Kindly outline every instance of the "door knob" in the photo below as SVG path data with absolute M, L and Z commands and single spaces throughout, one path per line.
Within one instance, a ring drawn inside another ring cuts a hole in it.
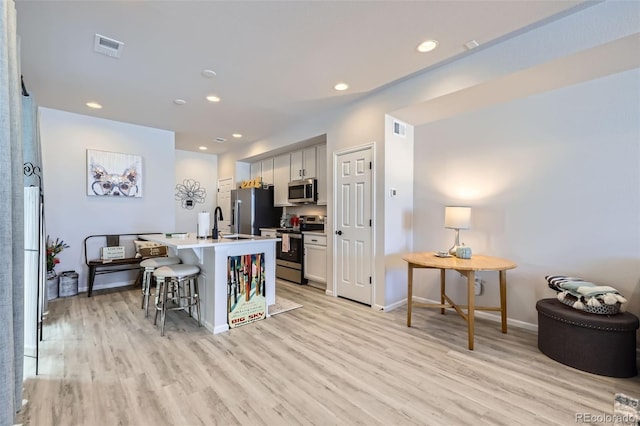
M 337 235 L 342 235 L 342 231 L 340 230 L 339 230 L 334 233 Z

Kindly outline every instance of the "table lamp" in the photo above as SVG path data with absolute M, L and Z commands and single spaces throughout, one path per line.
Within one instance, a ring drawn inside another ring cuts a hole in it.
M 449 250 L 449 254 L 454 255 L 456 254 L 456 249 L 460 246 L 459 239 L 459 229 L 469 229 L 471 211 L 471 207 L 459 206 L 447 206 L 445 209 L 445 228 L 455 229 L 455 241 L 453 246 Z

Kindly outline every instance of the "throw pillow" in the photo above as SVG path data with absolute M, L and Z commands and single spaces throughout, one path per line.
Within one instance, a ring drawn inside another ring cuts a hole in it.
M 143 257 L 139 250 L 142 248 L 146 248 L 159 247 L 164 245 L 162 244 L 148 241 L 134 240 L 134 244 L 136 252 L 135 258 L 139 258 Z

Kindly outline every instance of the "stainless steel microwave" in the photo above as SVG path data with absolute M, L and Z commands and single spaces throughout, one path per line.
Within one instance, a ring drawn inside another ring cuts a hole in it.
M 317 203 L 317 179 L 305 179 L 303 180 L 291 181 L 288 185 L 288 203 Z

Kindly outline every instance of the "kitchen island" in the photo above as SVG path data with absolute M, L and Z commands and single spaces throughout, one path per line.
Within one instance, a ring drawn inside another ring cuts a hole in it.
M 201 301 L 202 323 L 210 331 L 215 334 L 229 330 L 228 315 L 229 304 L 234 305 L 238 300 L 237 282 L 233 277 L 233 273 L 229 272 L 230 265 L 234 265 L 237 259 L 243 260 L 253 255 L 253 262 L 257 261 L 257 272 L 255 265 L 252 275 L 259 276 L 261 281 L 255 288 L 255 293 L 266 299 L 266 307 L 264 314 L 268 317 L 268 306 L 275 303 L 275 267 L 276 243 L 279 238 L 247 235 L 240 234 L 228 235 L 218 239 L 198 239 L 195 233 L 189 233 L 184 236 L 176 237 L 169 234 L 153 234 L 139 235 L 142 239 L 168 246 L 172 255 L 178 256 L 186 264 L 194 264 L 199 266 L 201 270 L 198 283 Z

